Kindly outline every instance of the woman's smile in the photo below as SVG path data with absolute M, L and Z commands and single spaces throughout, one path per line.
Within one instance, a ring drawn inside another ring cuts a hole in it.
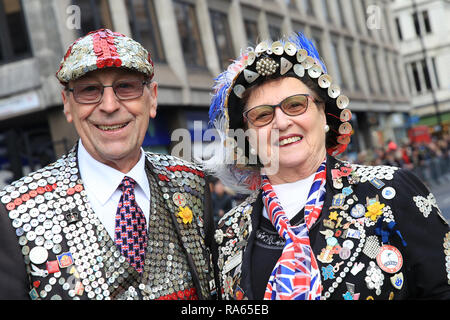
M 286 135 L 279 138 L 279 144 L 278 142 L 279 147 L 285 147 L 300 143 L 303 139 L 303 136 L 299 134 L 289 134 L 291 135 Z

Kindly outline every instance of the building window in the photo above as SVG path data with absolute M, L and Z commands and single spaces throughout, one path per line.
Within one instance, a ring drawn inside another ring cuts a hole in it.
M 285 2 L 288 8 L 295 9 L 296 9 L 296 7 L 295 0 L 285 0 Z
M 272 41 L 277 41 L 281 36 L 281 30 L 278 26 L 271 24 L 268 27 L 269 31 L 269 35 Z
M 403 40 L 402 32 L 399 18 L 397 17 L 396 16 L 395 21 L 396 26 L 399 39 L 399 40 Z
M 327 0 L 322 0 L 322 7 L 323 13 L 325 20 L 331 22 L 332 20 L 330 14 Z
M 422 60 L 421 61 L 422 69 L 424 77 L 426 89 L 429 90 L 433 89 L 432 88 L 431 80 L 427 64 L 425 59 L 424 59 Z
M 195 6 L 192 4 L 180 1 L 174 1 L 175 14 L 178 26 L 178 31 L 180 38 L 185 62 L 188 67 L 197 67 L 204 68 L 206 65 L 204 54 L 201 44 L 201 40 L 197 18 L 195 12 Z
M 365 71 L 366 77 L 367 75 L 367 80 L 369 91 L 372 95 L 374 93 L 373 82 L 372 84 L 371 76 L 369 72 L 368 63 L 368 58 L 365 50 L 363 48 L 361 52 L 363 59 L 363 66 Z
M 411 62 L 411 67 L 414 83 L 416 91 L 417 92 L 421 92 L 421 85 L 418 68 L 417 69 L 417 65 L 414 61 L 412 64 Z
M 419 17 L 416 11 L 412 16 L 415 30 L 417 36 L 420 36 L 421 34 L 419 19 Z
M 356 32 L 360 34 L 361 34 L 361 28 L 359 22 L 360 17 L 359 19 L 358 11 L 356 7 L 357 4 L 354 3 L 350 3 L 351 8 L 352 8 L 354 20 L 355 28 L 356 26 Z M 355 1 L 360 1 L 358 0 L 357 0 Z M 354 1 L 356 0 L 352 0 Z
M 275 41 L 281 38 L 282 34 L 282 30 L 281 27 L 283 19 L 282 17 L 270 14 L 267 14 L 267 20 L 268 26 L 269 36 L 272 41 Z
M 427 11 L 423 11 L 422 13 L 425 29 L 425 30 L 427 33 L 431 33 L 432 32 L 429 18 L 428 13 Z
M 316 48 L 320 56 L 321 54 L 323 55 L 324 53 L 322 45 L 322 32 L 321 30 L 316 28 L 312 28 L 311 31 L 311 37 Z
M 31 56 L 31 49 L 28 36 L 28 32 L 25 21 L 22 8 L 22 4 L 20 0 L 0 0 L 0 63 L 8 62 Z
M 259 36 L 258 27 L 256 21 L 244 19 L 244 24 L 247 37 L 247 41 L 249 45 L 256 45 Z
M 380 70 L 379 65 L 378 67 L 377 54 L 376 50 L 374 47 L 372 55 L 373 59 L 373 63 L 375 68 L 375 72 L 378 83 L 378 85 L 380 93 L 384 93 L 385 92 L 381 77 Z
M 91 31 L 97 30 L 103 28 L 113 29 L 113 25 L 109 8 L 108 0 L 72 0 L 72 4 L 76 5 L 80 8 L 81 14 L 81 28 L 79 31 L 79 35 L 81 36 L 85 35 Z
M 297 33 L 300 32 L 304 34 L 306 33 L 305 26 L 303 23 L 299 23 L 299 22 L 292 21 L 293 32 Z
M 226 68 L 230 64 L 230 60 L 234 57 L 234 51 L 232 46 L 232 42 L 230 30 L 228 21 L 227 16 L 225 13 L 213 10 L 210 10 L 210 13 L 212 25 L 217 51 L 222 69 Z
M 149 0 L 127 0 L 126 2 L 130 26 L 135 40 L 143 45 L 150 53 L 153 61 L 165 62 L 165 57 L 157 19 L 157 17 L 153 1 Z
M 349 61 L 350 65 L 349 64 L 349 68 L 351 71 L 351 75 L 353 78 L 354 87 L 354 91 L 359 91 L 361 90 L 360 86 L 356 72 L 356 66 L 353 55 L 353 46 L 351 40 L 347 40 L 349 41 L 346 41 L 346 48 Z
M 304 13 L 306 13 L 306 15 L 309 15 L 314 16 L 314 12 L 311 0 L 302 0 L 302 4 Z
M 346 87 L 342 80 L 342 76 L 337 49 L 337 42 L 333 41 L 330 42 L 331 52 L 331 56 L 332 60 L 333 68 L 335 71 L 334 77 L 338 81 L 336 82 L 344 88 L 346 88 Z M 332 38 L 336 37 L 332 35 Z
M 342 4 L 342 0 L 338 0 L 337 3 L 338 10 L 340 23 L 343 28 L 347 28 L 347 25 L 345 16 Z

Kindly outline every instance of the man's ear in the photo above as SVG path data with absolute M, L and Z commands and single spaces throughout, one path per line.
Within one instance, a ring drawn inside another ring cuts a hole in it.
M 67 95 L 67 91 L 66 90 L 62 90 L 61 92 L 63 104 L 63 111 L 66 118 L 67 122 L 71 123 L 73 121 L 73 117 L 71 113 L 71 109 L 70 105 L 69 98 Z
M 149 96 L 150 102 L 150 110 L 149 115 L 150 113 L 150 118 L 154 118 L 156 117 L 157 107 L 157 100 L 158 90 L 158 86 L 157 82 L 153 81 L 149 84 L 150 98 Z

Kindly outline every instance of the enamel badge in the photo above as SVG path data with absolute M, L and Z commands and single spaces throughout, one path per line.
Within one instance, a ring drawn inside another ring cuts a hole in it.
M 391 285 L 392 283 L 393 287 L 399 290 L 402 288 L 404 281 L 403 274 L 401 271 L 400 273 L 393 275 L 395 276 L 390 277 Z
M 393 246 L 389 245 L 383 245 L 379 250 L 376 260 L 379 267 L 384 271 L 388 273 L 394 273 L 398 272 L 401 268 L 403 264 L 403 259 L 401 254 L 399 250 Z
M 345 203 L 345 195 L 341 193 L 334 195 L 332 201 L 332 207 L 331 205 L 330 209 L 339 209 L 343 208 L 343 207 Z

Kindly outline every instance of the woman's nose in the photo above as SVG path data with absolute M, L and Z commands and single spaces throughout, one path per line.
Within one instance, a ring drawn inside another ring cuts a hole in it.
M 275 108 L 274 113 L 273 126 L 277 128 L 281 131 L 282 131 L 289 127 L 292 121 L 291 122 L 291 117 L 286 114 L 282 111 L 280 107 L 276 107 L 278 108 Z

